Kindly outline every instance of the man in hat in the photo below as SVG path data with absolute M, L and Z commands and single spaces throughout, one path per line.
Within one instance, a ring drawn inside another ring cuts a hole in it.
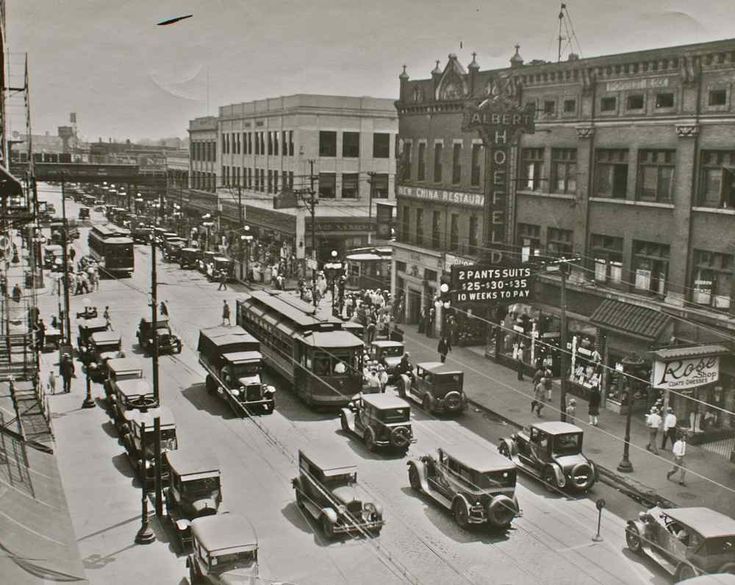
M 674 408 L 668 407 L 665 415 L 663 419 L 662 436 L 662 440 L 661 449 L 666 449 L 667 440 L 670 439 L 672 446 L 676 440 L 676 436 L 677 418 L 672 409 Z
M 378 376 L 377 371 L 374 367 L 370 369 L 369 377 L 367 381 L 368 389 L 369 393 L 380 393 L 380 382 Z
M 658 455 L 659 453 L 656 441 L 658 430 L 662 423 L 662 419 L 657 408 L 653 407 L 646 418 L 646 423 L 649 433 L 649 442 L 646 449 Z
M 71 390 L 71 381 L 75 374 L 75 367 L 71 356 L 69 353 L 65 353 L 62 358 L 60 365 L 60 371 L 63 381 L 63 392 L 68 394 Z

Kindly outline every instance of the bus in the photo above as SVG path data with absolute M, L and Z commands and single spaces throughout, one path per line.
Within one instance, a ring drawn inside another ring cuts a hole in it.
M 361 289 L 383 289 L 390 290 L 392 251 L 391 247 L 367 247 L 365 248 L 358 248 L 348 251 L 345 257 L 347 268 L 347 287 Z
M 361 360 L 364 346 L 362 341 L 350 332 L 342 329 L 341 321 L 336 319 L 320 319 L 314 315 L 312 306 L 297 299 L 293 299 L 278 291 L 261 290 L 252 292 L 237 300 L 236 307 L 237 324 L 244 328 L 259 340 L 266 365 L 288 380 L 301 400 L 309 406 L 345 406 L 362 388 Z
M 93 227 L 88 236 L 88 242 L 90 254 L 100 265 L 100 276 L 108 276 L 131 275 L 134 270 L 134 262 L 133 241 L 130 235 L 130 231 L 112 224 L 104 224 Z

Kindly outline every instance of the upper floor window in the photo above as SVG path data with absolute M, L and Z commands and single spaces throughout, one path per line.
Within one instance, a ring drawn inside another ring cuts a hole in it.
M 708 106 L 723 106 L 727 105 L 727 90 L 723 88 L 719 88 L 710 90 L 708 94 Z
M 556 100 L 545 100 L 543 103 L 543 113 L 547 116 L 554 116 L 556 112 Z
M 426 142 L 421 142 L 418 146 L 418 156 L 417 181 L 424 181 L 426 172 Z
M 373 133 L 373 158 L 390 158 L 390 133 Z
M 599 282 L 618 284 L 622 284 L 623 254 L 623 238 L 597 234 L 591 234 L 591 251 L 594 262 L 594 279 Z
M 480 186 L 481 168 L 483 148 L 483 144 L 472 144 L 471 161 L 471 186 Z
M 402 156 L 401 161 L 401 178 L 404 180 L 410 180 L 412 172 L 412 142 L 405 142 L 403 146 Z
M 370 182 L 371 180 L 372 196 L 374 198 L 388 198 L 389 184 L 388 173 L 374 173 L 371 177 Z
M 357 198 L 359 193 L 359 175 L 356 173 L 342 173 L 342 198 Z
M 319 157 L 336 157 L 337 147 L 336 148 L 337 140 L 337 135 L 336 131 L 319 131 Z
M 693 303 L 710 306 L 719 309 L 730 309 L 733 287 L 733 256 L 728 254 L 704 251 L 694 249 L 693 259 L 692 281 L 691 286 Z
M 436 210 L 432 211 L 432 247 L 436 249 L 440 248 L 441 242 L 441 212 Z
M 666 108 L 674 108 L 674 94 L 670 92 L 663 93 L 656 93 L 655 106 L 657 109 Z
M 627 192 L 628 170 L 628 149 L 597 149 L 596 153 L 595 170 L 595 194 L 600 197 L 604 197 L 625 199 Z
M 434 144 L 434 173 L 433 180 L 438 183 L 442 181 L 442 167 L 443 145 L 440 141 Z
M 674 159 L 675 151 L 667 150 L 640 150 L 639 155 L 639 177 L 638 198 L 642 201 L 671 202 L 674 174 Z
M 360 155 L 360 132 L 343 132 L 342 156 L 346 158 L 358 158 Z
M 461 182 L 461 162 L 462 144 L 460 143 L 453 144 L 452 159 L 452 183 L 456 185 Z
M 668 272 L 670 246 L 651 242 L 633 241 L 633 258 L 632 267 L 635 278 L 634 284 L 635 290 L 650 292 L 660 295 L 666 294 L 666 283 Z
M 319 198 L 336 198 L 336 173 L 319 173 Z
M 600 111 L 608 113 L 615 112 L 617 104 L 617 99 L 613 96 L 607 96 L 601 98 L 600 103 Z
M 453 213 L 450 217 L 450 229 L 449 250 L 453 251 L 458 249 L 459 245 L 459 214 Z
M 699 199 L 699 205 L 707 207 L 730 208 L 735 208 L 735 151 L 702 151 L 701 181 Z
M 424 210 L 420 208 L 415 209 L 416 214 L 416 218 L 415 225 L 416 223 L 415 236 L 415 242 L 418 246 L 423 245 L 423 232 Z
M 539 191 L 543 189 L 544 157 L 544 148 L 524 148 L 521 152 L 521 180 L 520 185 L 522 190 L 528 190 Z
M 572 256 L 573 244 L 573 234 L 572 230 L 568 230 L 551 227 L 547 227 L 547 251 L 549 255 L 569 258 Z
M 627 110 L 642 110 L 644 107 L 644 98 L 643 94 L 635 94 L 627 96 L 626 105 Z
M 469 219 L 469 236 L 468 240 L 469 246 L 469 253 L 473 254 L 477 253 L 478 242 L 479 224 L 479 218 L 475 215 L 471 215 Z
M 556 193 L 576 193 L 577 185 L 577 149 L 555 148 L 552 149 L 551 168 L 551 192 Z
M 574 99 L 565 99 L 563 103 L 563 112 L 566 114 L 570 114 L 575 113 L 576 109 L 576 100 Z
M 532 257 L 540 256 L 541 248 L 541 239 L 540 241 L 541 228 L 539 225 L 519 223 L 517 227 L 517 236 L 518 244 L 521 248 L 521 262 L 528 262 Z
M 407 242 L 411 242 L 410 225 L 410 207 L 405 205 L 402 209 L 401 222 L 401 237 L 402 241 Z

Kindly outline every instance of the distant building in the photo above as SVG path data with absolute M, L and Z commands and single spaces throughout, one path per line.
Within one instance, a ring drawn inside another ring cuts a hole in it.
M 216 172 L 217 164 L 217 134 L 218 130 L 216 117 L 209 116 L 197 118 L 189 122 L 189 135 L 190 169 L 189 173 L 190 187 L 194 189 L 214 192 L 217 184 L 217 176 Z

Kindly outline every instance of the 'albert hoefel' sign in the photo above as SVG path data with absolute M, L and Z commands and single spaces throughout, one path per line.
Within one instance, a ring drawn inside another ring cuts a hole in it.
M 531 286 L 531 267 L 495 266 L 469 265 L 453 265 L 451 269 L 452 276 L 451 287 L 454 302 L 458 303 L 491 302 L 515 302 L 529 299 Z
M 678 359 L 663 361 L 656 360 L 654 366 L 654 388 L 677 390 L 692 388 L 715 382 L 719 379 L 719 356 L 707 356 Z

